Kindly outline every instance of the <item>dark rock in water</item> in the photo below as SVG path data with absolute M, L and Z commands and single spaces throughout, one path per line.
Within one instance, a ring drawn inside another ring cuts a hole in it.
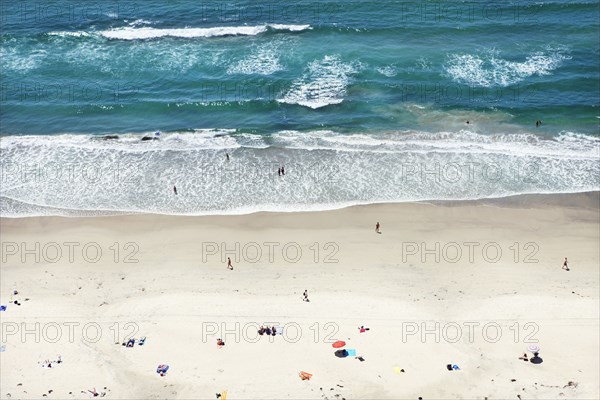
M 119 136 L 117 135 L 107 135 L 102 137 L 104 138 L 102 139 L 109 140 L 114 140 L 119 139 Z
M 144 141 L 159 140 L 159 138 L 157 137 L 147 136 L 145 136 L 140 140 Z

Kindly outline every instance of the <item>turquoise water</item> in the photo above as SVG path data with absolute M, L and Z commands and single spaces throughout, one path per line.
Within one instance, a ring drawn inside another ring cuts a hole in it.
M 600 8 L 595 1 L 467 1 L 377 2 L 367 1 L 231 2 L 153 1 L 138 2 L 2 2 L 0 126 L 3 158 L 2 215 L 12 216 L 80 212 L 148 212 L 195 214 L 333 208 L 348 204 L 390 201 L 494 197 L 520 193 L 573 192 L 598 189 L 600 61 Z M 114 173 L 115 165 L 135 177 L 92 181 L 82 171 L 92 168 L 104 178 Z M 482 165 L 500 165 L 504 171 L 500 178 L 492 181 Z M 185 189 L 175 202 L 166 199 L 174 183 Z M 140 137 L 161 130 L 160 140 L 142 142 Z M 278 164 L 286 164 L 290 173 L 282 180 L 276 173 Z M 459 165 L 462 179 L 447 178 L 445 167 L 457 171 Z M 105 135 L 117 135 L 119 139 L 95 140 Z M 226 152 L 231 154 L 231 163 L 222 165 Z M 56 168 L 78 172 L 56 175 Z M 305 172 L 292 183 L 294 172 Z M 48 178 L 50 165 L 56 179 Z M 421 168 L 433 174 L 414 173 Z

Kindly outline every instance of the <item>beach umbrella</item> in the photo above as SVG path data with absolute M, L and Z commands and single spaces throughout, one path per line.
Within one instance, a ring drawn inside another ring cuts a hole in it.
M 529 345 L 528 348 L 529 351 L 535 354 L 540 352 L 540 347 L 537 345 L 531 344 L 533 345 Z
M 347 344 L 343 341 L 337 341 L 332 344 L 332 347 L 336 348 L 340 348 L 345 346 Z

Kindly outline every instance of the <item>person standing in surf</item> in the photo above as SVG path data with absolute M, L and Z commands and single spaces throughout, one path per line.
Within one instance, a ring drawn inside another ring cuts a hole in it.
M 174 184 L 173 188 L 174 194 L 177 195 L 178 194 L 176 186 Z

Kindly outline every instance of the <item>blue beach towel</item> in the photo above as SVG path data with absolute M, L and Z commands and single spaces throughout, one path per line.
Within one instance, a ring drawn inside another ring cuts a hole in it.
M 166 373 L 169 369 L 169 365 L 162 365 L 162 364 L 158 366 L 156 372 L 159 373 Z
M 5 311 L 7 310 L 7 306 L 5 305 L 0 305 L 0 311 Z
M 355 358 L 356 354 L 356 349 L 346 349 L 347 355 L 348 356 L 354 356 Z

